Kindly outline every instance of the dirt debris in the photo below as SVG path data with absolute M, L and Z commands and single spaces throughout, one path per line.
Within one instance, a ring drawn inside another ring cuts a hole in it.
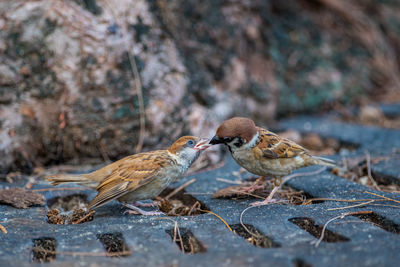
M 95 211 L 86 211 L 82 209 L 77 209 L 72 212 L 61 212 L 57 209 L 52 209 L 47 212 L 47 222 L 51 224 L 78 224 L 86 222 L 91 221 L 94 219 L 94 215 Z
M 340 167 L 333 168 L 330 173 L 346 179 L 360 184 L 374 189 L 386 192 L 396 192 L 400 193 L 400 184 L 397 182 L 396 184 L 396 179 L 392 179 L 389 177 L 385 177 L 378 175 L 374 173 L 370 170 L 370 176 L 368 173 L 368 168 L 372 167 L 368 165 L 367 156 L 365 155 L 351 158 L 344 158 L 343 163 L 344 167 L 338 168 Z M 372 157 L 370 161 L 370 165 L 376 164 L 381 161 L 388 159 L 387 157 Z
M 197 215 L 205 213 L 199 210 L 208 210 L 204 203 L 203 203 L 190 194 L 188 194 L 184 188 L 172 196 L 171 198 L 167 199 L 166 198 L 175 188 L 166 188 L 160 195 L 157 199 L 159 202 L 159 207 L 161 211 L 165 213 L 169 216 L 192 216 Z

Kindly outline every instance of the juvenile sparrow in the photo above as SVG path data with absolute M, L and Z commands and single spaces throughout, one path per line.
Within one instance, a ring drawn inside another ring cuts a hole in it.
M 160 150 L 136 154 L 124 158 L 91 173 L 78 175 L 68 174 L 55 175 L 47 177 L 47 180 L 51 181 L 53 186 L 63 183 L 75 183 L 85 185 L 98 191 L 97 196 L 93 199 L 89 205 L 89 209 L 95 209 L 115 199 L 130 209 L 127 213 L 132 213 L 146 215 L 158 215 L 162 212 L 148 212 L 136 207 L 144 204 L 137 201 L 154 198 L 171 183 L 181 178 L 195 160 L 197 159 L 201 152 L 209 147 L 208 140 L 192 136 L 185 136 L 180 138 L 166 150 Z
M 266 176 L 271 175 L 279 179 L 284 176 L 289 174 L 295 169 L 312 165 L 336 166 L 334 161 L 320 157 L 310 155 L 306 149 L 292 141 L 281 137 L 267 130 L 256 126 L 252 119 L 236 117 L 225 121 L 218 128 L 215 136 L 211 139 L 210 144 L 223 144 L 227 145 L 232 156 L 238 164 L 253 174 L 260 175 L 262 180 Z M 276 192 L 277 185 L 265 201 L 269 203 L 272 199 L 272 194 Z

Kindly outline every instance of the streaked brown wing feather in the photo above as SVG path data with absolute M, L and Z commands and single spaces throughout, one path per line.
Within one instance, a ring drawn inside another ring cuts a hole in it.
M 143 153 L 127 157 L 126 160 L 121 161 L 118 167 L 114 169 L 110 175 L 97 187 L 98 194 L 89 205 L 90 209 L 93 209 L 122 196 L 127 193 L 131 192 L 144 185 L 150 182 L 159 174 L 161 167 L 168 163 L 168 159 L 165 157 L 160 157 L 160 153 Z
M 291 158 L 308 151 L 306 149 L 292 141 L 281 137 L 276 134 L 264 129 L 259 128 L 260 136 L 260 141 L 257 145 L 258 148 L 262 150 L 262 154 L 264 157 L 273 159 L 276 158 Z

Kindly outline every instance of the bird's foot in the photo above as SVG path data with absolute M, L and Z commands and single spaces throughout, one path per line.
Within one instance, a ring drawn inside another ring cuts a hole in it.
M 261 190 L 265 188 L 265 185 L 262 185 L 255 183 L 253 185 L 244 187 L 241 188 L 241 191 L 245 193 L 252 193 L 256 191 L 257 190 Z
M 129 209 L 124 212 L 124 214 L 125 214 L 144 215 L 149 216 L 166 215 L 162 212 L 158 211 L 146 211 L 141 209 L 134 205 L 124 203 L 123 205 Z
M 250 206 L 261 206 L 270 204 L 278 202 L 277 201 L 277 199 L 267 199 L 269 198 L 265 199 L 264 201 L 257 201 L 250 204 Z
M 158 201 L 154 201 L 147 203 L 142 202 L 140 201 L 136 201 L 134 205 L 134 206 L 139 207 L 157 207 L 159 206 L 159 202 Z
M 259 206 L 266 205 L 277 202 L 277 200 L 273 198 L 273 197 L 278 190 L 279 190 L 280 186 L 275 186 L 268 196 L 264 201 L 258 201 L 251 204 L 249 205 L 254 206 Z

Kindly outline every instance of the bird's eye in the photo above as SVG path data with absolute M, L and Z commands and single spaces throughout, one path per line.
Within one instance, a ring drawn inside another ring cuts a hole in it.
M 232 141 L 234 139 L 231 137 L 223 137 L 222 140 L 226 143 L 228 143 Z
M 195 143 L 193 140 L 189 140 L 189 142 L 188 140 L 186 144 L 188 145 L 186 146 L 192 147 L 196 144 Z

